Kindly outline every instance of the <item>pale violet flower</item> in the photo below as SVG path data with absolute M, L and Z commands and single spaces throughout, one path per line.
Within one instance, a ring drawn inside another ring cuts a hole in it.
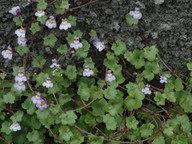
M 167 83 L 168 81 L 169 75 L 167 74 L 164 75 L 166 76 L 160 76 L 160 83 Z
M 18 71 L 18 75 L 16 76 L 15 77 L 15 81 L 19 82 L 23 82 L 27 81 L 27 79 L 23 72 L 24 71 Z
M 94 74 L 94 73 L 89 67 L 89 65 L 88 65 L 86 66 L 85 67 L 85 68 L 83 72 L 83 76 L 86 77 L 88 77 Z
M 52 28 L 56 28 L 57 24 L 55 20 L 54 16 L 49 16 L 49 19 L 47 20 L 45 25 L 49 28 L 52 29 Z
M 49 107 L 49 104 L 48 106 L 46 102 L 43 98 L 42 100 L 41 98 L 40 103 L 36 104 L 36 107 L 40 109 L 41 110 L 45 109 L 45 108 Z
M 14 84 L 14 88 L 15 88 L 19 91 L 25 90 L 26 87 L 25 86 L 24 82 L 17 82 Z
M 52 66 L 51 64 L 50 68 L 57 67 L 55 68 L 60 68 L 60 66 L 61 65 L 57 64 L 57 60 L 56 59 L 52 59 Z
M 26 45 L 27 39 L 26 37 L 18 37 L 17 40 L 18 44 L 24 46 Z
M 105 46 L 104 42 L 97 42 L 96 47 L 99 51 L 100 53 L 104 48 L 105 50 Z
M 10 129 L 14 131 L 18 131 L 21 130 L 21 127 L 18 122 L 14 122 L 10 127 Z
M 96 47 L 98 42 L 100 42 L 100 39 L 96 38 L 93 38 L 89 40 L 90 43 Z
M 71 24 L 67 22 L 67 19 L 62 19 L 62 21 L 59 27 L 60 30 L 64 30 L 62 29 L 67 30 L 69 28 L 71 28 Z
M 8 12 L 16 16 L 19 16 L 20 14 L 20 7 L 18 6 L 14 7 Z
M 45 14 L 46 13 L 42 10 L 38 10 L 35 14 L 35 16 L 40 17 L 44 16 Z
M 139 8 L 137 7 L 136 6 L 135 11 L 131 11 L 130 10 L 129 15 L 133 16 L 134 19 L 141 19 L 142 17 L 142 15 Z
M 70 47 L 76 49 L 84 47 L 83 46 L 83 44 L 79 42 L 79 37 L 74 37 L 74 41 L 70 44 Z
M 7 59 L 11 60 L 12 58 L 13 53 L 12 55 L 12 49 L 9 45 L 7 50 L 3 50 L 1 53 L 2 56 L 6 59 Z
M 51 87 L 52 89 L 53 85 L 53 84 L 50 78 L 46 78 L 48 79 L 44 82 L 43 81 L 43 86 L 47 88 Z
M 112 76 L 112 71 L 110 70 L 107 71 L 106 81 L 112 82 L 112 81 L 116 79 L 116 78 L 113 74 Z
M 36 95 L 31 98 L 31 100 L 33 103 L 34 104 L 41 104 L 41 98 L 42 100 L 41 96 L 42 97 L 40 93 L 37 93 Z
M 26 32 L 25 28 L 21 27 L 21 28 L 16 30 L 15 33 L 18 37 L 25 37 Z
M 149 89 L 150 87 L 151 86 L 147 84 L 145 88 L 142 89 L 142 91 L 145 95 L 148 94 L 150 95 L 151 94 L 151 90 Z

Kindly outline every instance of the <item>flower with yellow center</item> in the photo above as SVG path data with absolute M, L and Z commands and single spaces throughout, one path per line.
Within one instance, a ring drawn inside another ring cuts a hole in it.
M 39 15 L 41 12 L 42 14 L 42 10 L 38 10 Z
M 165 76 L 162 78 L 165 80 L 167 80 L 167 77 Z
M 108 73 L 107 76 L 110 77 L 112 76 L 112 73 Z
M 21 37 L 21 39 L 23 42 L 25 38 L 23 37 Z
M 140 12 L 136 10 L 135 13 L 138 14 Z
M 86 68 L 85 71 L 87 72 L 91 69 L 88 68 Z
M 149 90 L 149 88 L 147 87 L 144 88 L 147 90 Z
M 46 80 L 47 83 L 51 83 L 51 80 Z
M 40 96 L 36 95 L 36 97 L 35 95 L 36 99 L 40 99 Z
M 6 52 L 6 53 L 10 54 L 11 52 L 11 51 L 7 49 Z
M 23 82 L 18 82 L 19 85 L 23 85 Z
M 23 75 L 23 73 L 19 73 L 18 76 L 22 77 Z
M 54 23 L 54 20 L 52 19 L 49 20 L 50 23 Z
M 42 101 L 41 104 L 42 105 L 46 104 Z
M 16 123 L 14 123 L 13 126 L 16 127 L 19 125 Z
M 61 23 L 65 25 L 66 23 L 67 25 L 67 20 L 66 22 L 65 20 Z
M 74 40 L 74 43 L 78 44 L 79 42 L 79 40 Z

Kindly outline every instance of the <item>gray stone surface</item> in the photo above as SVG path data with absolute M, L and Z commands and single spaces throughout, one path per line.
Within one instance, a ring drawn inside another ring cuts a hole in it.
M 141 49 L 145 46 L 144 41 L 137 26 L 132 26 L 128 27 L 126 23 L 125 16 L 129 11 L 134 9 L 136 6 L 140 7 L 143 17 L 140 22 L 143 32 L 146 38 L 149 45 L 156 45 L 159 50 L 160 56 L 167 64 L 170 68 L 177 71 L 181 73 L 187 73 L 186 63 L 192 60 L 192 13 L 191 9 L 192 5 L 192 0 L 121 0 L 118 3 L 117 0 L 98 0 L 100 1 L 85 7 L 84 7 L 72 13 L 77 16 L 77 21 L 79 29 L 84 31 L 86 18 L 90 21 L 89 28 L 98 31 L 99 38 L 103 39 L 110 38 L 114 40 L 118 38 L 124 41 L 127 45 L 128 50 Z M 22 14 L 24 19 L 26 23 L 34 19 L 35 19 L 34 14 L 36 6 L 35 4 L 31 4 L 26 0 L 1 0 L 0 23 L 0 50 L 4 49 L 9 45 L 16 49 L 17 45 L 17 38 L 14 33 L 17 28 L 12 20 L 13 16 L 7 13 L 14 6 L 20 5 L 22 8 Z M 18 54 L 14 54 L 15 61 L 5 61 L 0 55 L 0 67 L 6 67 L 7 71 L 11 70 L 14 65 L 22 66 L 22 59 L 16 57 L 19 57 Z M 42 53 L 42 36 L 48 30 L 44 27 L 44 32 L 39 34 L 38 38 L 34 44 L 32 45 L 31 52 L 35 55 Z M 57 53 L 56 50 L 50 49 L 51 50 L 46 49 L 47 53 L 47 57 L 51 59 L 55 57 Z M 75 1 L 69 1 L 71 4 L 71 6 L 76 6 L 83 3 L 81 0 Z M 55 30 L 56 35 L 60 35 L 59 30 Z M 48 14 L 52 14 L 49 9 Z M 31 73 L 33 69 L 31 67 L 30 71 Z M 32 59 L 29 57 L 29 61 Z

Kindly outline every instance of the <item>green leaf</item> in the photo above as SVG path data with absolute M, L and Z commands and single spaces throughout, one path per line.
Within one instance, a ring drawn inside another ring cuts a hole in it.
M 42 29 L 40 28 L 42 27 L 40 27 L 38 22 L 34 23 L 33 24 L 32 22 L 31 27 L 30 29 L 33 34 L 34 34 Z
M 96 101 L 91 104 L 93 105 L 91 105 L 93 109 L 92 114 L 95 116 L 100 116 L 104 115 L 106 109 L 107 103 L 105 99 L 99 99 L 101 100 L 96 100 Z
M 89 144 L 103 144 L 104 138 L 103 136 L 98 136 L 90 135 L 89 138 Z
M 1 133 L 6 133 L 7 135 L 11 133 L 11 131 L 9 127 L 10 127 L 12 123 L 9 121 L 5 121 L 1 123 Z
M 6 104 L 7 103 L 13 104 L 15 100 L 15 96 L 10 92 L 4 95 L 3 96 L 3 100 Z
M 57 37 L 56 38 L 54 34 L 49 34 L 49 35 L 44 37 L 43 40 L 44 38 L 44 45 L 46 46 L 50 46 L 52 49 L 54 47 L 57 40 L 58 40 Z
M 157 105 L 165 105 L 165 98 L 166 98 L 164 94 L 162 94 L 159 92 L 157 92 L 156 97 L 155 95 L 154 99 L 157 103 Z
M 111 49 L 114 51 L 115 55 L 117 55 L 124 54 L 126 50 L 126 44 L 122 41 L 119 39 L 117 39 L 115 44 L 113 44 Z
M 0 73 L 0 77 L 3 81 L 4 80 L 7 74 L 3 73 Z
M 62 0 L 62 2 L 60 6 L 60 8 L 65 9 L 63 10 L 68 9 L 69 9 L 70 3 L 69 5 L 68 0 Z
M 33 131 L 28 133 L 26 137 L 27 137 L 27 138 L 30 142 L 41 143 L 42 141 L 41 137 L 38 131 L 37 130 L 33 130 Z
M 14 66 L 13 69 L 13 74 L 14 76 L 18 75 L 18 72 L 19 70 L 24 71 L 24 67 L 22 67 Z
M 177 78 L 174 82 L 174 86 L 176 91 L 180 91 L 183 90 L 184 87 L 181 80 Z
M 84 67 L 88 65 L 89 65 L 90 70 L 91 69 L 94 69 L 94 64 L 95 64 L 92 60 L 92 58 L 88 57 L 90 58 L 85 58 L 84 61 L 84 66 L 83 64 Z
M 129 26 L 133 25 L 134 24 L 138 24 L 139 19 L 138 21 L 138 19 L 134 19 L 131 15 L 127 14 L 126 17 L 126 21 Z
M 18 52 L 20 56 L 22 56 L 27 53 L 28 49 L 28 47 L 26 46 L 19 45 L 17 48 L 17 52 Z
M 69 16 L 67 21 L 73 26 L 76 26 L 76 22 L 77 18 L 76 17 L 69 15 L 71 16 Z
M 143 57 L 143 52 L 144 54 L 143 50 L 135 50 L 132 52 L 126 51 L 124 55 L 124 56 L 131 64 L 135 66 L 136 69 L 138 69 L 145 65 L 145 61 Z
M 192 71 L 192 61 L 188 63 L 187 62 L 187 67 L 189 71 Z
M 94 38 L 95 37 L 97 37 L 97 35 L 96 31 L 92 29 L 89 34 L 90 36 Z
M 117 121 L 116 123 L 114 116 L 113 118 L 110 114 L 106 114 L 108 115 L 103 116 L 103 120 L 105 123 L 108 130 L 115 130 L 117 127 Z
M 33 58 L 33 60 L 32 64 L 37 67 L 42 68 L 43 68 L 43 66 L 46 62 L 46 61 L 43 57 L 43 55 L 38 55 L 40 56 L 35 56 L 37 57 Z
M 144 50 L 144 57 L 150 61 L 154 61 L 156 57 L 156 54 L 160 51 L 154 46 L 150 46 L 152 47 L 145 47 Z
M 36 113 L 37 117 L 41 123 L 41 124 L 45 126 L 45 128 L 50 128 L 51 125 L 53 125 L 56 118 L 55 115 L 52 114 L 49 109 L 39 110 L 40 109 L 36 110 Z
M 74 37 L 75 36 L 81 38 L 83 34 L 79 29 L 73 32 Z
M 37 22 L 38 21 L 42 24 L 44 25 L 48 17 L 45 15 L 42 16 L 37 18 Z
M 126 125 L 128 129 L 136 129 L 139 122 L 138 122 L 134 116 L 132 117 L 127 117 L 126 120 Z
M 104 95 L 107 99 L 111 99 L 115 98 L 117 94 L 117 90 L 114 88 L 110 86 L 106 89 L 105 89 L 103 93 Z
M 142 105 L 142 101 L 137 99 L 130 96 L 129 96 L 125 99 L 124 103 L 126 104 L 128 110 L 131 111 L 135 109 L 137 109 L 141 107 Z
M 44 1 L 46 0 L 38 0 L 37 10 L 38 8 L 38 10 L 42 9 L 45 10 L 46 9 L 48 4 Z
M 91 90 L 92 89 L 88 88 L 88 85 L 84 83 L 80 83 L 78 90 L 78 95 L 80 95 L 83 100 L 88 101 L 91 95 Z
M 184 109 L 185 112 L 192 112 L 192 95 L 188 94 L 187 92 L 183 92 L 181 96 L 180 103 L 179 101 L 180 106 Z
M 68 124 L 69 125 L 73 125 L 75 122 L 77 118 L 76 114 L 72 111 L 67 111 L 67 112 L 60 115 L 59 118 L 61 119 L 61 123 L 64 125 Z
M 16 26 L 22 26 L 22 22 L 20 22 L 24 20 L 23 19 L 21 16 L 20 18 L 16 16 L 13 18 L 14 23 L 15 21 Z M 20 19 L 21 17 L 21 21 Z
M 153 130 L 155 126 L 153 124 L 147 123 L 149 124 L 143 124 L 140 128 L 141 136 L 142 138 L 146 138 L 152 135 L 153 134 Z
M 90 44 L 85 40 L 82 41 L 83 47 L 76 50 L 76 56 L 85 58 L 86 57 L 87 57 L 90 46 Z
M 24 111 L 16 111 L 18 112 L 14 113 L 15 114 L 11 116 L 10 119 L 14 122 L 20 122 L 22 119 L 24 113 L 22 112 Z
M 22 108 L 28 111 L 26 112 L 30 115 L 31 115 L 35 112 L 36 108 L 37 107 L 33 104 L 31 104 L 31 99 L 29 98 L 25 100 L 23 104 L 22 102 Z
M 36 80 L 37 82 L 36 87 L 40 87 L 38 86 L 42 85 L 42 83 L 46 81 L 46 79 L 50 76 L 46 73 L 41 72 L 37 77 Z
M 159 135 L 158 137 L 157 135 L 152 143 L 153 144 L 165 144 L 165 141 L 163 136 Z
M 171 142 L 171 144 L 189 144 L 188 141 L 190 140 L 185 136 L 181 135 L 177 135 L 176 138 L 174 138 Z
M 77 76 L 77 70 L 75 66 L 69 65 L 68 64 L 66 71 L 65 69 L 64 74 L 71 80 L 75 80 Z
M 67 54 L 67 45 L 66 44 L 64 45 L 60 45 L 59 49 L 58 47 L 57 50 L 60 54 Z
M 68 126 L 61 125 L 59 128 L 59 138 L 60 138 L 66 141 L 69 141 L 73 135 L 73 133 Z
M 165 98 L 169 100 L 171 102 L 176 102 L 176 98 L 174 92 L 168 92 L 163 94 Z

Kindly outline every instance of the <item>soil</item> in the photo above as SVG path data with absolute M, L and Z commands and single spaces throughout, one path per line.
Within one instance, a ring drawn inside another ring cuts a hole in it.
M 142 30 L 149 46 L 156 45 L 159 50 L 160 56 L 171 69 L 183 74 L 188 74 L 186 63 L 192 60 L 192 13 L 191 9 L 192 5 L 192 1 L 190 0 L 127 0 L 104 0 L 99 0 L 99 1 L 90 5 L 77 10 L 72 14 L 76 16 L 79 29 L 84 30 L 84 25 L 87 18 L 90 22 L 89 28 L 96 30 L 100 39 L 110 38 L 114 40 L 118 38 L 126 42 L 128 50 L 141 49 L 145 47 L 145 42 L 138 29 L 137 25 L 129 26 L 126 23 L 125 15 L 136 7 L 140 7 L 143 16 L 140 22 Z M 12 48 L 17 48 L 17 38 L 14 33 L 17 28 L 12 20 L 13 18 L 12 14 L 7 13 L 11 8 L 18 5 L 22 8 L 22 15 L 26 22 L 35 19 L 34 13 L 36 7 L 34 3 L 32 4 L 25 0 L 1 0 L 0 10 L 0 50 L 5 50 L 9 44 Z M 13 66 L 22 66 L 22 57 L 15 53 L 13 61 L 4 60 L 0 55 L 0 64 L 1 68 L 10 72 Z M 43 44 L 41 42 L 37 42 L 32 45 L 32 52 L 36 55 L 42 52 L 38 47 Z M 57 54 L 56 50 L 52 49 L 46 48 L 47 57 L 51 58 L 48 62 L 50 64 L 52 58 Z M 77 6 L 82 4 L 83 0 L 69 0 L 71 6 Z M 29 65 L 27 71 L 33 73 L 37 70 Z M 59 36 L 59 29 L 53 32 Z M 31 60 L 29 56 L 29 61 Z

